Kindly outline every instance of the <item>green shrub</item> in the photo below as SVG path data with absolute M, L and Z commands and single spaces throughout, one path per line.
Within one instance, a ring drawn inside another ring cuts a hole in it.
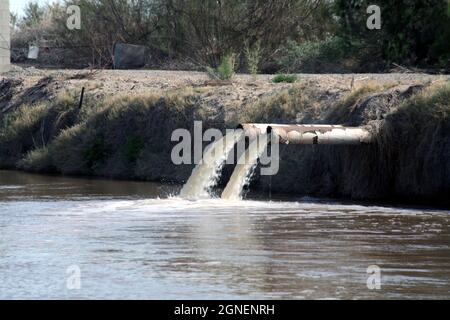
M 94 171 L 99 165 L 102 165 L 106 159 L 108 155 L 108 150 L 106 145 L 105 138 L 100 134 L 93 139 L 90 143 L 87 150 L 86 149 L 83 155 L 85 164 L 84 166 Z
M 262 50 L 260 41 L 259 41 L 252 47 L 248 44 L 245 46 L 244 51 L 245 58 L 248 72 L 252 75 L 254 75 L 258 74 L 260 61 L 261 61 Z
M 343 59 L 346 55 L 349 49 L 346 43 L 342 38 L 336 37 L 331 37 L 321 41 L 309 41 L 299 44 L 293 41 L 290 41 L 284 51 L 282 57 L 279 62 L 283 69 L 290 72 L 309 71 L 316 71 L 319 65 L 323 63 L 336 63 Z
M 23 170 L 35 172 L 40 172 L 40 173 L 44 172 L 48 173 L 56 171 L 56 169 L 53 164 L 49 151 L 48 147 L 43 147 L 30 151 L 23 159 L 18 162 L 18 167 Z
M 143 139 L 135 136 L 128 139 L 126 144 L 124 153 L 127 160 L 129 164 L 135 164 L 142 150 L 145 146 Z
M 223 57 L 219 66 L 215 69 L 214 69 L 210 67 L 207 68 L 207 72 L 210 77 L 214 79 L 224 81 L 228 81 L 232 79 L 232 78 L 235 74 L 236 57 L 234 54 L 230 54 Z
M 282 82 L 289 83 L 295 83 L 298 79 L 296 75 L 280 74 L 279 74 L 275 76 L 272 81 L 275 83 L 284 83 Z

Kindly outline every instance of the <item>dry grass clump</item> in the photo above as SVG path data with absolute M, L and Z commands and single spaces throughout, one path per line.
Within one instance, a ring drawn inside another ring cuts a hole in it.
M 417 124 L 419 123 L 428 126 L 434 126 L 437 124 L 445 123 L 448 125 L 448 119 L 450 115 L 450 82 L 439 82 L 429 86 L 400 105 L 395 112 L 407 116 L 411 123 Z M 425 117 L 426 121 L 423 121 Z
M 23 156 L 36 149 L 44 148 L 64 129 L 71 126 L 77 121 L 78 111 L 77 97 L 75 92 L 61 92 L 52 102 L 44 102 L 34 105 L 24 105 L 6 116 L 0 128 L 0 165 L 7 167 L 13 167 Z
M 414 195 L 419 195 L 423 198 L 433 198 L 448 201 L 447 197 L 450 192 L 450 123 L 449 119 L 450 111 L 450 82 L 434 84 L 401 103 L 397 109 L 388 114 L 378 137 L 378 143 L 386 165 L 390 169 L 386 173 L 392 182 L 391 187 L 392 192 L 407 197 Z
M 365 98 L 369 95 L 378 92 L 383 91 L 386 87 L 379 83 L 374 81 L 368 81 L 364 82 L 358 82 L 350 92 L 341 98 L 330 108 L 325 116 L 326 120 L 331 123 L 336 124 L 343 124 L 347 122 L 355 105 L 361 100 Z
M 8 114 L 5 118 L 2 126 L 0 130 L 3 139 L 15 139 L 24 140 L 29 133 L 35 131 L 39 127 L 41 120 L 47 113 L 48 106 L 44 104 L 40 104 L 32 106 L 27 105 L 23 106 L 11 114 Z M 29 138 L 33 138 L 30 134 Z
M 323 118 L 325 123 L 334 124 L 340 124 L 350 126 L 357 126 L 366 125 L 374 121 L 378 121 L 383 120 L 386 114 L 399 105 L 403 101 L 421 90 L 424 85 L 400 85 L 396 82 L 386 83 L 381 83 L 373 81 L 368 81 L 357 84 L 352 91 L 342 97 L 328 109 Z
M 43 120 L 48 111 L 46 105 L 42 104 L 34 106 L 24 106 L 14 112 L 3 119 L 2 125 L 0 129 L 0 165 L 3 167 L 12 167 L 19 158 L 25 153 L 42 145 L 44 139 L 42 135 L 42 126 Z
M 171 133 L 177 128 L 191 128 L 194 120 L 200 112 L 201 107 L 197 102 L 200 91 L 192 88 L 183 88 L 166 92 L 155 92 L 139 94 L 122 94 L 99 101 L 86 97 L 82 110 L 78 110 L 78 93 L 66 92 L 59 95 L 53 102 L 32 106 L 24 106 L 8 117 L 0 130 L 0 165 L 5 166 L 16 166 L 26 170 L 44 172 L 54 171 L 69 174 L 89 174 L 125 178 L 154 178 L 154 173 L 140 171 L 160 167 L 170 167 Z M 147 157 L 152 159 L 148 165 Z
M 165 166 L 170 165 L 171 133 L 177 128 L 191 128 L 196 107 L 197 95 L 193 89 L 186 88 L 165 93 L 157 92 L 140 94 L 136 95 L 124 94 L 109 98 L 101 102 L 83 116 L 83 121 L 61 133 L 49 148 L 55 167 L 61 172 L 71 174 L 90 174 L 122 178 L 146 178 L 149 173 L 140 171 L 147 155 L 154 154 L 153 160 L 166 161 Z M 154 168 L 161 165 L 154 163 Z
M 43 147 L 41 148 L 35 149 L 27 153 L 25 157 L 18 162 L 17 166 L 21 169 L 28 171 L 43 173 L 48 173 L 56 171 L 53 166 L 48 147 Z
M 305 84 L 295 85 L 293 88 L 284 90 L 274 95 L 266 97 L 251 104 L 245 108 L 239 116 L 240 122 L 269 123 L 294 123 L 299 122 L 303 119 L 316 119 L 321 112 L 322 105 L 315 95 L 314 91 L 309 89 Z

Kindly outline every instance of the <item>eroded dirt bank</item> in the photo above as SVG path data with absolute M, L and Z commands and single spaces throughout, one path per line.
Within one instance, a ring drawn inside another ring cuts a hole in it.
M 343 124 L 354 126 L 367 125 L 377 137 L 373 145 L 361 147 L 297 146 L 282 147 L 280 173 L 272 178 L 255 176 L 252 188 L 302 195 L 341 197 L 357 199 L 391 199 L 449 204 L 447 197 L 450 192 L 450 85 L 447 77 L 412 74 L 348 75 L 300 75 L 296 84 L 275 84 L 271 82 L 272 76 L 237 76 L 232 83 L 213 83 L 202 73 L 158 71 L 75 71 L 23 69 L 16 67 L 13 71 L 0 78 L 0 168 L 17 168 L 30 171 L 103 176 L 112 178 L 183 182 L 189 177 L 193 166 L 174 166 L 170 158 L 171 150 L 174 145 L 170 140 L 172 130 L 179 128 L 193 129 L 193 121 L 202 120 L 204 128 L 233 129 L 239 122 L 318 123 Z M 81 87 L 85 87 L 85 95 L 81 109 L 79 105 Z M 225 181 L 233 168 L 226 167 L 224 177 Z

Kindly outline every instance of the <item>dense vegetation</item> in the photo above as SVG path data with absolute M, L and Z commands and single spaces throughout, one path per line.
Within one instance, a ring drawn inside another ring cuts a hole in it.
M 366 11 L 371 2 L 364 0 L 126 0 L 71 0 L 66 3 L 49 5 L 42 7 L 30 2 L 23 18 L 13 17 L 13 45 L 14 49 L 27 48 L 30 43 L 45 43 L 51 50 L 44 58 L 48 64 L 112 67 L 112 48 L 114 43 L 121 42 L 145 45 L 150 48 L 151 67 L 203 69 L 207 66 L 217 68 L 225 57 L 235 56 L 238 70 L 252 72 L 317 72 L 384 71 L 395 63 L 406 66 L 441 69 L 450 67 L 450 9 L 446 0 L 379 0 L 382 22 L 381 30 L 368 30 L 366 24 L 369 15 Z M 81 30 L 68 30 L 66 26 L 66 7 L 70 4 L 78 4 L 81 9 Z M 64 48 L 63 52 L 54 48 Z

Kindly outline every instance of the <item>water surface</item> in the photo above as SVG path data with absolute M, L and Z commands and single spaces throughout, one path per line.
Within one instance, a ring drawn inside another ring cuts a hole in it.
M 210 299 L 305 299 L 443 298 L 450 298 L 450 210 L 396 208 L 343 204 L 313 200 L 283 201 L 234 201 L 212 200 L 189 201 L 168 197 L 172 193 L 178 192 L 179 188 L 150 183 L 109 181 L 32 175 L 14 172 L 0 171 L 0 299 L 34 298 L 43 299 L 69 298 Z M 367 267 L 375 264 L 381 268 L 381 290 L 368 290 L 367 285 Z M 68 269 L 77 266 L 81 272 L 81 289 L 73 290 L 67 289 Z

